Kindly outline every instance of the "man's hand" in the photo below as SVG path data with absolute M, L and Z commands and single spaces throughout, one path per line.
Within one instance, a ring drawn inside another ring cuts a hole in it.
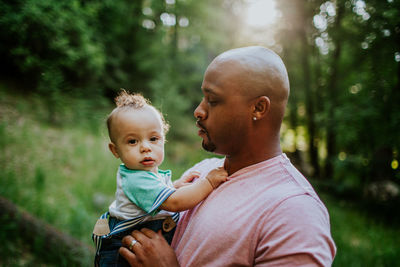
M 179 188 L 187 185 L 192 184 L 193 180 L 200 177 L 200 172 L 196 171 L 192 171 L 187 174 L 183 176 L 179 179 L 177 180 L 173 183 L 174 187 L 178 189 Z
M 134 230 L 131 235 L 125 236 L 122 240 L 123 247 L 120 248 L 119 252 L 128 262 L 130 266 L 139 267 L 146 266 L 151 267 L 155 266 L 166 267 L 170 267 L 179 266 L 175 253 L 163 237 L 160 230 L 157 234 L 151 230 L 145 228 L 140 231 Z M 137 241 L 131 248 L 131 250 L 128 249 L 134 239 Z

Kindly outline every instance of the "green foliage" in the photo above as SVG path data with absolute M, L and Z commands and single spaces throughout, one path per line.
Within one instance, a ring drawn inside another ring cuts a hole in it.
M 65 125 L 65 118 L 72 113 L 67 110 L 70 106 L 65 100 L 66 92 L 75 97 L 90 98 L 100 98 L 104 95 L 112 96 L 121 88 L 142 93 L 149 98 L 166 113 L 166 117 L 176 125 L 169 134 L 173 138 L 185 138 L 185 123 L 192 115 L 193 110 L 201 96 L 200 86 L 203 72 L 211 57 L 232 43 L 233 37 L 229 33 L 235 31 L 235 25 L 229 22 L 234 20 L 231 6 L 222 1 L 176 1 L 173 5 L 160 1 L 90 1 L 84 2 L 76 0 L 68 1 L 53 1 L 15 1 L 12 5 L 7 1 L 0 1 L 2 15 L 0 19 L 0 53 L 9 67 L 5 70 L 18 78 L 23 75 L 31 87 L 24 86 L 24 91 L 34 91 L 46 101 L 43 117 L 52 124 Z M 175 25 L 169 24 L 161 18 L 167 14 L 175 19 Z M 180 25 L 183 18 L 188 23 Z
M 37 82 L 37 87 L 40 92 L 45 95 L 61 89 L 71 89 L 77 85 L 85 84 L 96 79 L 102 71 L 104 63 L 104 55 L 101 47 L 93 38 L 94 33 L 88 24 L 89 19 L 84 18 L 90 15 L 80 3 L 80 1 L 16 1 L 12 4 L 7 4 L 8 0 L 0 2 L 2 13 L 0 21 L 2 48 L 2 54 L 6 56 L 6 62 L 14 66 L 24 73 L 32 75 Z
M 30 85 L 24 91 L 37 91 L 47 102 L 47 120 L 52 123 L 61 123 L 58 119 L 58 115 L 63 108 L 62 95 L 68 92 L 76 93 L 83 89 L 89 95 L 94 89 L 104 68 L 105 56 L 102 45 L 94 39 L 95 31 L 90 27 L 91 13 L 78 1 L 42 1 L 14 1 L 12 5 L 5 1 L 0 1 L 1 16 L 0 21 L 0 53 L 7 67 L 5 72 L 11 72 L 10 75 L 24 76 L 24 81 Z
M 335 108 L 335 119 L 338 123 L 336 129 L 338 151 L 343 151 L 354 157 L 361 158 L 362 165 L 359 164 L 360 174 L 365 170 L 366 180 L 359 180 L 360 185 L 365 181 L 381 179 L 394 179 L 395 171 L 391 169 L 390 163 L 395 157 L 393 151 L 397 151 L 400 145 L 397 133 L 399 129 L 399 116 L 400 106 L 396 103 L 400 101 L 399 94 L 400 82 L 398 78 L 399 64 L 394 60 L 395 48 L 394 41 L 399 38 L 399 33 L 392 28 L 400 22 L 397 9 L 392 5 L 383 5 L 381 1 L 369 1 L 366 10 L 371 15 L 370 19 L 360 19 L 359 15 L 349 10 L 347 20 L 353 18 L 352 23 L 343 24 L 341 31 L 353 36 L 347 40 L 340 40 L 345 44 L 342 59 L 342 69 L 357 68 L 357 73 L 350 72 L 340 79 L 340 88 L 339 97 L 341 105 Z M 382 155 L 382 150 L 387 150 L 387 156 Z M 381 16 L 390 18 L 383 20 Z M 393 8 L 388 11 L 388 7 Z
M 399 229 L 397 225 L 390 226 L 386 224 L 381 220 L 377 219 L 372 219 L 367 212 L 352 202 L 343 200 L 339 200 L 324 194 L 320 195 L 328 208 L 330 213 L 332 234 L 337 247 L 337 254 L 332 266 L 393 266 L 397 265 L 399 252 L 399 248 L 396 241 L 400 235 Z
M 400 100 L 399 59 L 394 57 L 399 50 L 398 42 L 400 34 L 398 27 L 400 22 L 399 1 L 293 1 L 293 3 L 279 2 L 279 7 L 287 22 L 280 24 L 279 39 L 284 48 L 283 52 L 284 60 L 288 65 L 292 90 L 288 118 L 292 128 L 298 129 L 297 125 L 306 125 L 309 157 L 311 160 L 313 150 L 319 150 L 319 163 L 311 162 L 315 167 L 334 166 L 320 173 L 319 177 L 330 177 L 336 181 L 338 188 L 351 188 L 355 190 L 361 190 L 371 182 L 379 180 L 391 180 L 398 183 L 399 168 L 395 169 L 391 168 L 391 162 L 398 159 L 397 152 L 400 146 L 398 135 L 400 124 Z M 314 23 L 316 18 L 324 20 L 326 24 L 318 29 Z M 303 107 L 306 109 L 303 113 L 295 112 Z

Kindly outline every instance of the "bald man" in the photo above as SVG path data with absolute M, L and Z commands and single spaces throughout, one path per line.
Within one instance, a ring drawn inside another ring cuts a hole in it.
M 124 238 L 123 243 L 127 247 L 135 240 L 133 248 L 120 248 L 120 254 L 127 259 L 131 266 L 310 266 L 331 266 L 336 252 L 335 245 L 330 233 L 330 225 L 328 212 L 310 184 L 282 152 L 280 144 L 280 130 L 289 94 L 289 83 L 286 69 L 281 59 L 273 52 L 263 47 L 246 47 L 227 51 L 215 58 L 206 70 L 201 88 L 204 96 L 194 113 L 204 149 L 226 157 L 222 159 L 214 158 L 202 161 L 189 170 L 200 171 L 202 180 L 213 168 L 224 166 L 229 175 L 229 180 L 212 192 L 207 199 L 193 209 L 182 213 L 171 247 L 163 240 L 162 236 L 149 230 L 135 231 L 131 235 Z

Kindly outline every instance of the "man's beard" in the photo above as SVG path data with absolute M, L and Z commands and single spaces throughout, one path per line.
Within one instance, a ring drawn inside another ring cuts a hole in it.
M 216 148 L 216 145 L 212 142 L 207 130 L 206 129 L 198 120 L 197 123 L 197 124 L 204 132 L 205 133 L 208 140 L 207 144 L 203 138 L 202 145 L 203 149 L 204 149 L 209 152 L 214 152 Z
M 204 149 L 209 152 L 214 152 L 216 148 L 215 144 L 211 141 L 208 135 L 207 133 L 207 137 L 209 141 L 210 142 L 206 143 L 203 138 L 202 145 L 203 149 Z

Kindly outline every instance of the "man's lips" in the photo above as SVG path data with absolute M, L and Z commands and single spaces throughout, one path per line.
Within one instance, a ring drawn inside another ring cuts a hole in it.
M 149 157 L 147 157 L 140 162 L 140 163 L 145 166 L 149 166 L 154 164 L 155 162 L 155 160 Z
M 207 133 L 202 129 L 199 129 L 198 131 L 198 135 L 201 136 Z
M 202 135 L 204 134 L 208 135 L 208 133 L 204 126 L 198 121 L 197 120 L 196 125 L 199 129 L 198 134 L 198 135 Z

